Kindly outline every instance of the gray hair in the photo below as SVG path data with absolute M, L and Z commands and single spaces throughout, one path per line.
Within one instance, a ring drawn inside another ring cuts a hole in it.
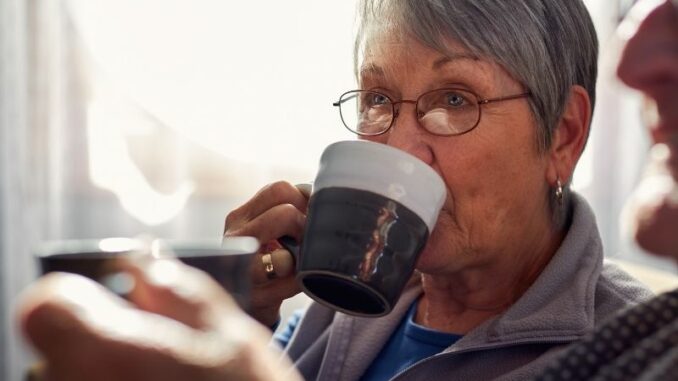
M 365 53 L 367 43 L 379 33 L 399 33 L 415 39 L 427 46 L 444 54 L 449 54 L 446 41 L 453 39 L 463 44 L 473 55 L 488 59 L 500 65 L 531 92 L 530 107 L 539 126 L 537 133 L 537 147 L 544 153 L 551 145 L 552 135 L 568 99 L 572 85 L 580 85 L 589 92 L 592 108 L 595 101 L 595 88 L 597 72 L 598 41 L 590 15 L 581 0 L 362 0 L 359 6 L 359 22 L 354 54 L 356 75 L 359 69 L 360 56 Z

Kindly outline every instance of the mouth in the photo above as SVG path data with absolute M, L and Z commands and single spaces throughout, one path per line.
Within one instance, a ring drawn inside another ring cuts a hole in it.
M 649 128 L 655 143 L 665 143 L 678 148 L 678 108 L 675 107 L 675 99 L 678 99 L 678 84 L 674 84 L 672 91 L 662 91 L 660 95 L 656 92 L 649 94 L 647 92 L 642 109 L 642 119 L 644 124 Z
M 652 161 L 658 164 L 662 172 L 668 172 L 678 183 L 678 108 L 675 107 L 675 99 L 678 99 L 677 87 L 674 82 L 671 86 L 659 86 L 654 88 L 653 91 L 646 92 L 642 110 L 642 116 L 643 122 L 649 130 L 654 144 L 651 153 Z
M 674 146 L 669 146 L 669 155 L 667 159 L 667 166 L 669 171 L 673 177 L 674 181 L 678 182 L 678 141 Z M 673 140 L 678 140 L 678 133 L 674 134 L 675 139 Z
M 651 157 L 651 161 L 655 163 L 655 168 L 658 173 L 668 173 L 673 178 L 674 182 L 678 182 L 678 133 L 674 133 L 672 136 L 673 144 L 671 144 L 667 141 L 659 142 L 653 146 L 650 152 Z

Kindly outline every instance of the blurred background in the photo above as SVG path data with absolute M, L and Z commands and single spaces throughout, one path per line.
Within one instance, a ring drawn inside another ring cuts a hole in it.
M 29 357 L 14 330 L 13 304 L 17 295 L 36 275 L 31 249 L 44 240 L 134 236 L 144 233 L 166 238 L 220 238 L 226 213 L 243 202 L 265 184 L 282 178 L 295 184 L 313 179 L 320 151 L 330 142 L 354 138 L 344 129 L 332 104 L 342 92 L 356 87 L 352 65 L 355 0 L 329 1 L 296 0 L 290 1 L 231 2 L 215 0 L 0 0 L 0 305 L 0 379 L 19 380 Z M 621 40 L 616 26 L 632 1 L 588 0 L 601 42 L 599 93 L 591 136 L 573 184 L 594 206 L 608 256 L 674 272 L 672 264 L 643 255 L 619 230 L 619 216 L 623 203 L 639 177 L 648 143 L 641 125 L 639 96 L 624 88 L 615 80 L 614 70 Z

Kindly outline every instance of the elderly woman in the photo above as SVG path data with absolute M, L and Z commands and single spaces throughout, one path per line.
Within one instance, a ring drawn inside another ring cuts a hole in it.
M 350 99 L 364 100 L 360 107 L 388 108 L 391 113 L 369 119 L 373 113 L 363 111 L 357 124 L 344 119 L 345 126 L 361 138 L 396 147 L 421 159 L 442 175 L 448 192 L 441 214 L 416 267 L 417 274 L 390 315 L 377 319 L 354 318 L 313 303 L 298 322 L 294 321 L 280 341 L 305 379 L 334 380 L 439 379 L 480 380 L 503 376 L 519 380 L 535 372 L 554 352 L 585 334 L 610 314 L 649 295 L 622 273 L 602 265 L 603 252 L 590 206 L 567 187 L 587 139 L 595 91 L 597 56 L 596 33 L 582 1 L 365 1 L 361 3 L 361 22 L 356 42 L 356 70 L 360 89 L 339 98 L 343 116 L 357 109 Z M 307 200 L 293 185 L 277 183 L 265 188 L 226 218 L 226 235 L 252 235 L 268 243 L 262 255 L 275 248 L 275 238 L 285 235 L 300 236 Z M 262 263 L 257 266 L 256 319 L 271 327 L 277 319 L 280 302 L 297 291 L 291 270 L 278 279 L 267 280 Z M 285 250 L 272 250 L 274 268 L 290 268 L 291 257 Z
M 273 353 L 261 350 L 264 335 L 260 327 L 237 311 L 226 297 L 192 270 L 176 271 L 171 279 L 153 280 L 158 273 L 142 268 L 134 274 L 143 293 L 133 293 L 131 299 L 150 314 L 104 300 L 110 307 L 138 317 L 135 327 L 148 327 L 144 332 L 115 331 L 115 314 L 90 314 L 83 318 L 74 311 L 92 311 L 80 298 L 67 297 L 59 286 L 78 283 L 70 292 L 104 293 L 82 279 L 53 276 L 38 283 L 25 297 L 22 319 L 24 330 L 46 356 L 55 379 L 180 379 L 265 379 L 372 380 L 453 380 L 524 379 L 538 373 L 564 346 L 584 336 L 614 312 L 648 297 L 649 293 L 623 273 L 602 263 L 603 254 L 593 214 L 585 201 L 567 188 L 587 138 L 595 91 L 597 44 L 591 21 L 581 0 L 472 1 L 468 0 L 387 1 L 365 0 L 361 5 L 361 25 L 356 42 L 356 64 L 362 98 L 391 109 L 389 117 L 371 121 L 372 130 L 345 123 L 362 138 L 393 146 L 416 156 L 437 171 L 445 181 L 448 195 L 442 211 L 417 265 L 415 275 L 390 315 L 372 319 L 352 317 L 313 303 L 279 340 L 294 365 L 289 374 L 275 370 L 288 367 L 273 362 Z M 265 188 L 227 217 L 225 235 L 253 235 L 265 243 L 253 268 L 253 317 L 268 327 L 276 323 L 281 302 L 299 291 L 293 277 L 290 254 L 278 246 L 276 238 L 286 235 L 301 238 L 307 201 L 302 191 L 282 181 Z M 67 346 L 52 336 L 55 332 L 70 339 Z M 472 110 L 473 118 L 460 117 L 458 109 Z M 278 277 L 271 276 L 269 259 Z M 174 319 L 185 324 L 172 326 Z

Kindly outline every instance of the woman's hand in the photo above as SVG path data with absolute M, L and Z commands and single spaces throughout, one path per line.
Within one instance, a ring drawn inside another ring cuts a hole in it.
M 148 260 L 144 263 L 130 264 L 129 272 L 133 277 L 135 286 L 129 297 L 130 303 L 112 294 L 97 283 L 76 275 L 59 273 L 48 275 L 38 280 L 25 291 L 19 305 L 19 318 L 24 334 L 44 357 L 46 379 L 57 381 L 112 380 L 148 381 L 195 380 L 299 380 L 285 359 L 267 347 L 270 333 L 238 308 L 234 301 L 206 274 L 173 260 Z
M 224 236 L 254 236 L 262 242 L 262 246 L 252 262 L 251 272 L 252 285 L 250 308 L 252 316 L 264 325 L 271 327 L 276 323 L 282 301 L 299 293 L 300 289 L 294 278 L 294 257 L 286 250 L 282 249 L 277 239 L 283 236 L 290 236 L 299 241 L 305 224 L 308 193 L 286 182 L 276 182 L 263 188 L 247 202 L 227 215 L 225 222 Z M 267 273 L 264 259 L 269 253 L 275 274 Z

